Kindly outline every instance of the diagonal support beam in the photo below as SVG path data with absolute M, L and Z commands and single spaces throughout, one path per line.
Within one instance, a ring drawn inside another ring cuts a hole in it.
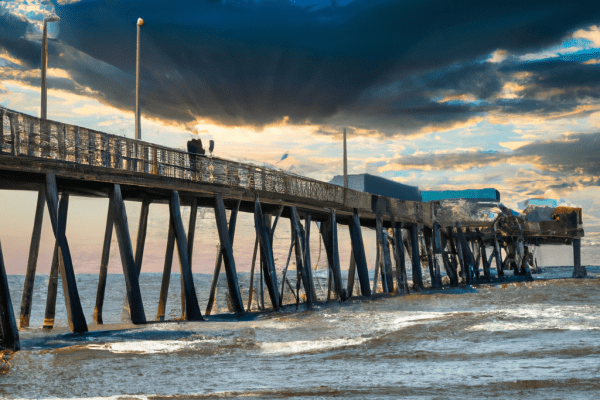
M 347 298 L 343 287 L 339 257 L 338 241 L 337 234 L 337 222 L 335 210 L 331 210 L 329 218 L 327 221 L 321 223 L 321 233 L 325 247 L 329 266 L 332 271 L 334 284 L 334 293 L 342 302 Z
M 255 212 L 254 214 L 256 234 L 259 239 L 261 259 L 261 264 L 264 277 L 272 304 L 274 310 L 279 310 L 279 296 L 277 278 L 275 271 L 274 259 L 272 249 L 271 229 L 265 220 L 260 203 L 257 196 L 255 203 Z
M 214 304 L 218 281 L 220 274 L 223 258 L 224 247 L 220 245 L 217 255 L 209 297 L 205 314 L 210 315 Z M 236 203 L 236 208 L 232 210 L 228 230 L 228 236 L 232 247 L 233 245 L 238 212 L 241 202 L 241 200 Z M 217 227 L 219 230 L 219 220 L 217 217 L 216 204 L 215 206 L 215 216 L 217 219 Z
M 20 343 L 19 334 L 16 322 L 12 305 L 6 272 L 1 246 L 0 247 L 0 344 L 1 348 L 16 351 L 20 350 Z
M 93 316 L 94 323 L 99 324 L 103 324 L 102 311 L 103 313 L 103 306 L 107 277 L 107 270 L 110 254 L 110 250 L 113 232 L 114 218 L 114 208 L 110 199 L 109 204 L 102 252 L 100 266 L 99 276 L 96 300 Z
M 194 285 L 193 277 L 189 260 L 188 244 L 181 217 L 179 195 L 176 191 L 172 190 L 169 205 L 172 226 L 173 225 L 180 264 L 180 268 L 183 281 L 185 297 L 185 320 L 198 321 L 203 320 L 199 307 Z
M 410 293 L 407 279 L 406 268 L 405 254 L 404 250 L 402 232 L 401 223 L 394 223 L 394 231 L 393 235 L 394 250 L 394 254 L 396 265 L 396 276 L 398 288 L 398 293 L 404 293 L 408 294 Z
M 382 228 L 381 236 L 382 242 L 382 270 L 385 276 L 385 289 L 387 293 L 392 292 L 394 287 L 393 282 L 392 270 L 390 250 L 388 235 L 387 229 Z
M 45 203 L 45 196 L 44 191 L 42 188 L 38 193 L 34 225 L 31 241 L 27 268 L 24 283 L 21 303 L 20 320 L 19 325 L 21 329 L 28 327 L 29 325 L 32 303 L 32 299 L 39 252 L 42 225 Z
M 308 305 L 311 306 L 317 301 L 312 276 L 312 269 L 310 265 L 310 254 L 307 245 L 310 235 L 310 215 L 307 216 L 307 231 L 305 232 L 300 222 L 296 207 L 291 207 L 290 217 L 292 224 L 292 234 L 294 235 L 295 245 L 295 250 L 297 270 L 301 278 L 304 288 Z
M 411 234 L 410 238 L 411 246 L 412 268 L 413 282 L 413 287 L 417 290 L 422 290 L 423 288 L 422 273 L 420 260 L 419 241 L 419 228 L 418 224 L 413 224 L 411 227 Z
M 149 207 L 151 200 L 147 198 L 144 198 L 141 206 L 137 237 L 136 242 L 135 263 L 138 276 L 141 272 L 142 263 L 146 237 L 148 221 Z
M 355 208 L 353 212 L 353 217 L 349 226 L 352 250 L 358 273 L 360 285 L 361 293 L 362 296 L 371 296 L 370 279 L 366 259 L 358 210 Z
M 237 218 L 238 213 L 241 201 L 237 202 L 235 210 L 232 211 L 228 230 L 227 225 L 226 213 L 222 195 L 219 193 L 215 193 L 215 215 L 220 242 L 220 257 L 223 261 L 227 278 L 229 292 L 233 307 L 234 312 L 238 314 L 243 314 L 244 310 L 243 301 L 240 293 L 236 267 L 232 248 Z M 216 284 L 215 280 L 218 279 L 218 273 L 213 281 Z M 220 271 L 220 264 L 218 268 Z
M 166 252 L 161 285 L 156 321 L 164 321 L 165 317 L 167 298 L 168 300 L 168 292 L 172 267 L 173 255 L 174 255 L 175 235 L 172 222 L 169 222 Z
M 61 207 L 58 206 L 58 192 L 56 182 L 56 178 L 54 174 L 47 174 L 45 187 L 46 201 L 55 238 L 58 243 L 59 251 L 63 261 L 59 267 L 62 280 L 64 294 L 67 311 L 68 323 L 72 332 L 76 333 L 87 332 L 87 324 L 83 313 L 77 288 L 71 256 L 67 240 L 65 235 L 68 197 L 68 193 L 63 193 L 61 200 Z
M 109 196 L 113 208 L 114 222 L 114 226 L 119 247 L 126 287 L 128 304 L 130 309 L 131 321 L 135 324 L 147 322 L 146 320 L 139 283 L 139 275 L 136 268 L 128 225 L 125 206 L 121 192 L 120 185 L 115 184 Z

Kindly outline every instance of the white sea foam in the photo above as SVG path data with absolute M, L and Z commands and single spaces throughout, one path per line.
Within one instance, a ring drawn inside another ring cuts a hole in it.
M 196 347 L 203 344 L 210 343 L 215 343 L 220 341 L 220 339 L 204 339 L 200 340 L 193 340 L 189 341 L 183 340 L 148 340 L 142 341 L 120 342 L 101 344 L 91 344 L 87 346 L 89 349 L 109 351 L 115 353 L 144 353 L 148 354 L 159 353 L 168 353 L 175 352 Z
M 333 349 L 350 346 L 355 346 L 364 343 L 368 339 L 360 338 L 349 339 L 343 338 L 338 339 L 329 339 L 310 341 L 277 342 L 272 342 L 258 343 L 264 354 L 294 354 Z
M 58 398 L 54 397 L 50 398 L 35 398 L 35 400 L 147 400 L 149 396 L 141 395 L 114 395 L 116 396 L 102 397 L 86 397 L 78 398 L 80 397 Z M 32 400 L 32 398 L 26 398 L 28 399 L 22 398 L 24 399 L 13 399 L 16 400 Z
M 522 330 L 533 330 L 537 329 L 544 330 L 551 329 L 580 331 L 581 330 L 600 330 L 600 324 L 599 311 L 597 307 L 585 306 L 553 306 L 549 307 L 529 306 L 525 306 L 517 309 L 509 309 L 497 310 L 491 313 L 495 320 L 472 326 L 468 330 L 501 331 Z

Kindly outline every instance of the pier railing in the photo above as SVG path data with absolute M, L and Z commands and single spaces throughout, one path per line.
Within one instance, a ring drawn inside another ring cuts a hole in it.
M 323 202 L 342 204 L 361 209 L 371 209 L 371 194 L 348 189 L 344 200 L 344 188 L 323 182 L 264 167 L 211 157 L 202 156 L 167 147 L 81 127 L 49 120 L 44 120 L 0 107 L 0 153 L 16 156 L 26 156 L 119 170 L 135 172 L 238 188 L 273 192 Z

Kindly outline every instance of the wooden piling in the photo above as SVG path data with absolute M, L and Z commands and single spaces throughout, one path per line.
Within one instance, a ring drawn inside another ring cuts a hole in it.
M 256 236 L 255 241 L 252 260 L 251 267 L 250 277 L 249 294 L 247 310 L 251 311 L 252 302 L 252 298 L 254 290 L 254 280 L 255 266 L 257 254 L 258 246 L 258 236 Z
M 376 216 L 376 226 L 375 230 L 376 234 L 376 248 L 375 246 L 376 258 L 374 268 L 373 288 L 372 291 L 376 295 L 379 281 L 379 277 L 381 269 L 382 260 L 381 253 L 382 248 L 381 243 L 381 225 L 380 220 L 378 216 Z
M 307 238 L 309 238 L 310 230 L 310 225 L 307 225 L 307 231 L 305 232 L 300 222 L 296 207 L 290 207 L 290 218 L 292 226 L 292 233 L 295 239 L 295 249 L 297 272 L 301 278 L 302 283 L 305 291 L 307 304 L 310 306 L 316 302 L 316 295 L 312 278 L 312 269 L 310 266 L 310 254 L 308 254 L 309 250 L 307 248 Z M 306 264 L 308 260 L 309 265 Z
M 471 283 L 471 275 L 469 269 L 469 261 L 466 254 L 467 249 L 463 245 L 463 240 L 464 236 L 461 228 L 457 227 L 456 230 L 456 237 L 455 235 L 457 252 L 461 269 L 460 275 L 462 275 L 465 283 L 469 286 Z
M 283 304 L 283 300 L 285 287 L 285 283 L 287 282 L 287 277 L 286 279 L 287 272 L 291 258 L 292 252 L 294 249 L 296 241 L 294 228 L 292 224 L 292 230 L 290 247 L 288 253 L 287 261 L 286 262 L 285 267 L 282 273 L 282 282 L 280 294 L 279 304 L 280 308 Z M 292 294 L 294 294 L 293 288 L 290 287 Z
M 451 256 L 447 250 L 446 251 L 447 246 L 451 248 L 450 243 L 451 239 L 448 239 L 444 236 L 441 237 L 442 245 L 442 259 L 446 273 L 450 281 L 451 286 L 458 286 L 458 275 L 455 267 L 451 260 Z
M 171 218 L 169 218 L 170 222 L 169 223 L 167 239 L 166 252 L 161 283 L 158 307 L 156 321 L 165 321 L 166 306 L 172 268 L 172 263 L 174 254 L 175 238 L 175 234 Z
M 176 241 L 177 252 L 179 257 L 180 267 L 180 271 L 183 278 L 185 297 L 185 319 L 191 321 L 199 321 L 203 320 L 199 307 L 194 285 L 193 277 L 188 256 L 188 243 L 181 217 L 179 195 L 177 191 L 172 191 L 169 203 L 169 208 Z
M 412 224 L 411 229 L 411 234 L 412 264 L 413 286 L 416 290 L 422 290 L 423 286 L 421 266 L 420 260 L 419 241 L 419 229 L 418 224 Z
M 19 323 L 20 330 L 29 326 L 33 292 L 40 244 L 41 233 L 45 203 L 45 197 L 44 190 L 40 189 L 38 194 L 34 224 L 29 253 L 27 268 L 24 282 Z
M 18 328 L 16 322 L 12 305 L 4 261 L 1 246 L 0 247 L 0 348 L 15 351 L 20 350 L 20 342 Z M 0 123 L 4 123 L 1 119 Z
M 46 304 L 45 311 L 45 315 L 43 323 L 43 328 L 46 330 L 51 330 L 54 325 L 56 303 L 59 271 L 64 267 L 58 265 L 63 262 L 60 253 L 58 243 L 55 243 L 48 282 Z
M 494 239 L 494 251 L 495 255 L 496 263 L 497 274 L 499 278 L 503 278 L 504 277 L 504 273 L 502 267 L 502 261 L 501 252 L 499 244 L 498 239 L 495 234 Z M 496 230 L 494 226 L 494 228 L 494 233 Z
M 394 234 L 393 238 L 394 246 L 394 254 L 396 265 L 396 276 L 398 289 L 397 292 L 398 294 L 403 293 L 409 294 L 409 288 L 407 280 L 406 269 L 405 256 L 403 242 L 401 223 L 393 222 L 394 230 Z
M 572 247 L 573 249 L 574 269 L 573 274 L 573 278 L 583 278 L 587 276 L 587 272 L 585 266 L 581 266 L 581 239 L 573 239 Z
M 263 273 L 271 301 L 274 310 L 279 310 L 279 297 L 277 281 L 271 244 L 271 229 L 266 223 L 259 200 L 256 197 L 255 202 L 255 211 L 254 215 L 255 219 L 255 229 L 259 239 L 261 259 L 261 264 Z
M 150 201 L 151 200 L 144 196 L 141 207 L 136 241 L 136 249 L 134 258 L 135 264 L 135 268 L 138 280 L 141 272 L 144 249 L 145 245 L 146 235 Z M 127 298 L 126 296 L 123 308 L 122 315 L 122 319 L 130 318 L 130 309 Z
M 423 227 L 422 233 L 424 241 L 424 245 L 427 258 L 429 274 L 430 274 L 431 285 L 432 289 L 438 287 L 434 264 L 434 259 L 431 247 L 431 229 L 427 227 Z
M 434 238 L 433 229 L 426 227 L 423 231 L 428 262 L 432 288 L 441 288 L 442 286 L 440 269 L 435 256 L 434 247 L 433 243 L 435 239 Z
M 114 209 L 109 199 L 109 204 L 102 252 L 100 266 L 98 285 L 95 306 L 93 314 L 93 319 L 95 324 L 103 324 L 103 319 L 102 315 L 107 277 L 107 269 L 109 261 L 111 244 L 113 231 L 114 217 Z
M 60 269 L 67 312 L 68 323 L 73 333 L 88 332 L 87 324 L 82 310 L 74 273 L 72 261 L 68 244 L 65 234 L 67 213 L 68 193 L 64 193 L 61 197 L 61 208 L 58 203 L 58 192 L 56 182 L 56 178 L 54 174 L 47 174 L 45 187 L 46 201 L 55 238 L 58 242 L 59 247 L 63 262 Z
M 321 233 L 325 247 L 328 261 L 328 264 L 332 271 L 335 295 L 342 301 L 346 299 L 345 292 L 342 286 L 341 267 L 340 268 L 337 231 L 337 220 L 335 210 L 331 210 L 329 218 L 327 221 L 321 223 Z
M 354 257 L 354 253 L 351 248 L 351 250 L 350 259 L 348 271 L 347 292 L 348 299 L 350 299 L 353 295 L 354 289 L 354 285 L 356 273 L 356 262 Z
M 480 248 L 480 250 L 483 266 L 484 279 L 488 282 L 490 282 L 491 278 L 490 271 L 490 266 L 489 261 L 487 257 L 485 245 L 483 241 L 483 238 L 481 233 L 478 229 L 478 241 Z
M 227 222 L 225 208 L 221 193 L 215 193 L 215 215 L 220 242 L 221 252 L 227 278 L 229 292 L 232 302 L 234 312 L 240 314 L 244 313 L 243 301 L 240 292 L 232 246 L 235 233 L 235 229 L 238 212 L 241 201 L 237 202 L 236 208 L 232 211 L 228 231 L 227 226 Z
M 310 250 L 310 240 L 311 222 L 312 218 L 310 214 L 305 214 L 305 229 L 304 262 L 304 267 L 306 271 L 307 281 L 312 300 L 310 302 L 315 303 L 318 301 L 314 284 L 314 280 L 312 270 L 312 264 Z
M 146 320 L 139 283 L 139 279 L 136 267 L 129 231 L 125 206 L 121 193 L 120 185 L 115 184 L 111 190 L 110 197 L 110 203 L 113 208 L 114 224 L 121 258 L 127 293 L 127 300 L 129 305 L 131 320 L 134 324 L 146 322 Z
M 220 243 L 219 245 L 213 273 L 213 279 L 211 283 L 211 289 L 210 287 L 209 297 L 206 310 L 204 315 L 210 315 L 215 302 L 218 281 L 220 274 L 223 258 L 223 247 Z M 233 242 L 237 218 L 241 201 L 238 201 L 235 209 L 233 209 L 231 213 L 228 231 L 228 235 L 232 246 Z M 218 222 L 217 220 L 217 227 L 219 228 Z M 229 311 L 236 312 L 233 309 Z
M 387 293 L 393 292 L 394 288 L 392 272 L 391 257 L 390 253 L 389 244 L 388 233 L 386 229 L 382 229 L 382 243 L 382 256 L 383 260 L 382 267 L 383 265 L 382 272 L 385 272 L 385 278 L 381 281 L 386 283 L 384 287 L 386 292 Z
M 353 253 L 359 278 L 361 294 L 363 296 L 371 296 L 371 292 L 369 274 L 366 259 L 362 234 L 358 212 L 356 208 L 353 211 L 353 217 L 349 225 L 349 230 L 350 234 L 352 251 Z

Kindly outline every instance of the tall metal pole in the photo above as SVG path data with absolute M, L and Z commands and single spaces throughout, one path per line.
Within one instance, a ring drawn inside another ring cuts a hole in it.
M 346 128 L 343 128 L 343 162 L 344 182 L 344 188 L 346 189 L 348 188 L 348 184 L 347 159 L 347 149 L 346 132 Z
M 139 94 L 139 86 L 140 64 L 140 29 L 144 22 L 142 18 L 139 18 L 137 22 L 137 36 L 136 59 L 136 100 L 135 123 L 135 139 L 140 141 L 141 137 L 140 115 Z
M 48 57 L 47 50 L 47 22 L 56 22 L 61 19 L 57 17 L 51 17 L 49 18 L 45 18 L 43 22 L 42 50 L 41 59 L 41 106 L 40 119 L 44 120 L 47 119 L 47 85 L 46 81 L 47 69 L 47 61 Z

